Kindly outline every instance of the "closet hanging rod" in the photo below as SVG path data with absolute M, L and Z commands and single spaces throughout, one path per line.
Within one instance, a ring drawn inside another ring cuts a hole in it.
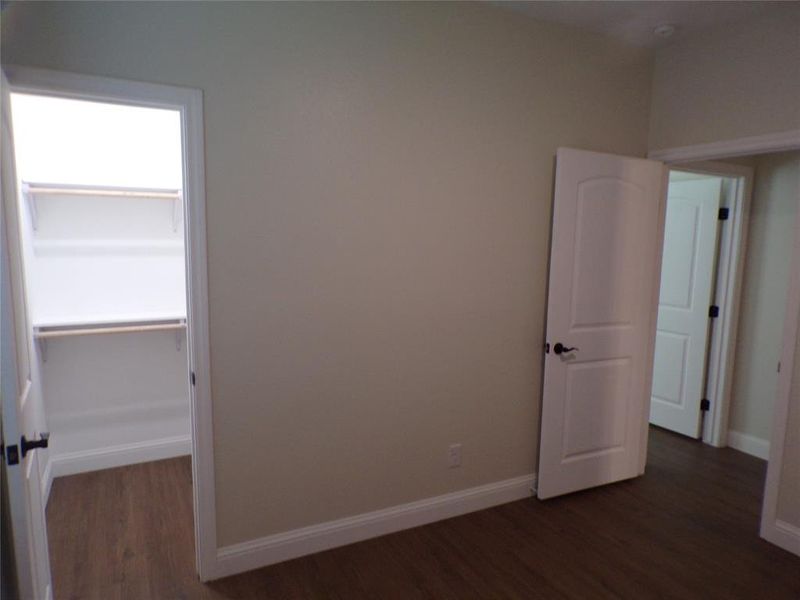
M 157 331 L 183 330 L 186 326 L 185 322 L 178 323 L 173 323 L 142 325 L 129 325 L 98 327 L 63 329 L 45 331 L 37 330 L 34 335 L 38 339 L 42 339 L 62 337 L 89 335 L 127 333 Z
M 23 192 L 30 195 L 42 194 L 80 196 L 102 196 L 164 199 L 175 200 L 181 198 L 181 189 L 145 188 L 133 188 L 90 186 L 49 185 L 30 183 L 23 183 Z

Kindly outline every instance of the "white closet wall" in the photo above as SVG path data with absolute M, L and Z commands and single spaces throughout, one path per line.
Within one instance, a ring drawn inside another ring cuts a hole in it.
M 51 477 L 190 453 L 190 422 L 185 320 L 186 316 L 185 269 L 182 211 L 180 125 L 178 112 L 32 96 L 15 95 L 12 100 L 20 191 L 25 268 L 29 307 L 38 353 L 47 424 L 51 432 L 49 461 L 42 479 L 47 493 Z M 170 330 L 97 333 L 99 327 L 170 325 Z M 95 333 L 75 335 L 87 328 Z M 119 195 L 135 190 L 136 196 Z
M 87 322 L 115 321 L 185 317 L 185 273 L 182 222 L 176 200 L 98 196 L 53 195 L 41 193 L 26 201 L 36 203 L 37 229 L 31 229 L 33 256 L 30 266 L 30 297 L 32 321 L 39 326 Z
M 43 390 L 51 436 L 51 457 L 58 463 L 56 475 L 99 467 L 121 464 L 106 456 L 95 465 L 93 461 L 130 445 L 142 447 L 142 459 L 155 455 L 145 449 L 149 446 L 175 445 L 166 455 L 188 453 L 189 413 L 184 335 L 180 331 L 181 348 L 176 350 L 176 334 L 171 331 L 107 335 L 79 336 L 48 341 L 47 360 L 43 369 Z M 136 452 L 123 452 L 133 458 Z

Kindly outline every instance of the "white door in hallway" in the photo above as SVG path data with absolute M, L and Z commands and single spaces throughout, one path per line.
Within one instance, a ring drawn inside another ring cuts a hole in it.
M 709 309 L 712 302 L 714 271 L 718 240 L 718 216 L 721 194 L 721 178 L 711 177 L 702 179 L 669 182 L 654 364 L 650 419 L 651 423 L 694 438 L 700 437 L 701 417 L 701 403 L 704 393 L 709 324 Z
M 661 162 L 561 148 L 557 155 L 547 317 L 547 346 L 545 358 L 537 496 L 542 499 L 637 476 L 643 472 L 655 326 L 664 194 L 664 168 Z
M 7 79 L 2 74 L 2 170 L 0 174 L 1 209 L 0 234 L 0 393 L 2 397 L 2 435 L 6 461 L 7 489 L 19 597 L 24 600 L 49 600 L 52 596 L 46 527 L 37 448 L 26 451 L 22 441 L 39 442 L 41 432 L 35 430 L 42 413 L 41 398 L 37 393 L 31 365 L 30 326 L 26 310 L 25 290 L 20 251 L 18 208 L 11 123 L 9 111 L 10 102 Z

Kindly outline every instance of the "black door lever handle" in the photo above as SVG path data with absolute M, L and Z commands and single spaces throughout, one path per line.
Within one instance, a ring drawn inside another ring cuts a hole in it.
M 553 349 L 555 354 L 559 355 L 563 353 L 567 353 L 580 350 L 576 347 L 567 347 L 559 342 L 554 345 Z
M 22 457 L 24 458 L 27 453 L 36 448 L 47 448 L 49 444 L 49 432 L 42 432 L 40 435 L 40 439 L 36 441 L 28 441 L 24 435 L 21 438 L 21 447 Z

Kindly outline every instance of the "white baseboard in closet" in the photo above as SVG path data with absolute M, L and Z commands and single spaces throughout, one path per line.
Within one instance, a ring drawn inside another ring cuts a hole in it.
M 530 474 L 388 508 L 310 526 L 219 548 L 216 562 L 208 579 L 220 578 L 309 554 L 453 517 L 498 505 L 530 497 L 535 489 L 536 475 Z
M 161 439 L 56 455 L 51 455 L 43 476 L 43 488 L 45 503 L 47 502 L 53 478 L 80 473 L 182 456 L 191 454 L 191 439 L 189 435 Z
M 728 433 L 728 446 L 740 451 L 764 460 L 769 460 L 770 442 L 761 438 L 731 430 Z

